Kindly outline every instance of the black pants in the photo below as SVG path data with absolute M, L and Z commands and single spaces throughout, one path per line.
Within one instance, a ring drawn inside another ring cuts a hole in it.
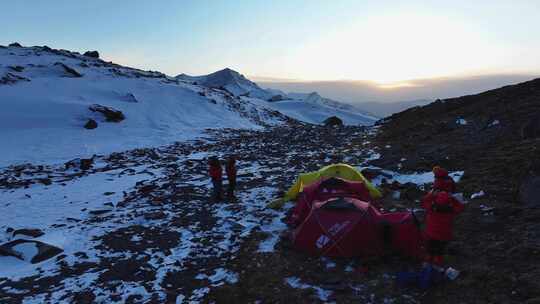
M 229 179 L 228 186 L 228 195 L 229 197 L 233 197 L 234 196 L 234 192 L 236 187 L 236 179 Z
M 427 251 L 429 255 L 434 256 L 441 256 L 445 254 L 448 241 L 434 240 L 432 239 L 427 241 Z
M 220 200 L 222 197 L 222 180 L 220 179 L 212 179 L 213 187 L 213 198 L 216 200 Z

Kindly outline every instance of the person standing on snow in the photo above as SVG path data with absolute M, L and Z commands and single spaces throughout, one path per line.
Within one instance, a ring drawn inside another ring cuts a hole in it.
M 444 256 L 448 242 L 453 238 L 453 223 L 456 216 L 463 211 L 464 207 L 458 200 L 454 198 L 451 194 L 455 189 L 455 184 L 452 178 L 448 176 L 447 171 L 439 167 L 433 169 L 435 175 L 434 188 L 422 199 L 422 206 L 426 211 L 426 224 L 425 233 L 427 241 L 427 256 L 425 262 L 438 266 L 442 266 Z
M 216 202 L 222 199 L 222 169 L 221 164 L 218 158 L 216 157 L 211 157 L 209 160 L 209 174 L 211 178 L 213 185 L 213 198 Z
M 236 164 L 236 157 L 232 155 L 228 158 L 226 165 L 226 171 L 228 182 L 228 190 L 227 194 L 229 199 L 235 198 L 234 197 L 234 193 L 236 186 L 236 177 L 237 173 Z

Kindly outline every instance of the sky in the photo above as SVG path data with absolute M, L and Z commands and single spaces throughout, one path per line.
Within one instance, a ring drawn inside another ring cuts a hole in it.
M 147 70 L 157 70 L 173 76 L 182 73 L 194 75 L 206 74 L 228 67 L 250 76 L 308 81 L 323 80 L 364 80 L 388 86 L 408 86 L 407 80 L 442 77 L 499 74 L 540 74 L 540 0 L 488 1 L 478 0 L 431 1 L 285 0 L 262 1 L 258 0 L 234 1 L 177 0 L 145 1 L 141 0 L 89 1 L 56 0 L 40 1 L 19 0 L 2 2 L 0 45 L 17 41 L 24 45 L 45 45 L 77 51 L 98 50 L 104 59 Z

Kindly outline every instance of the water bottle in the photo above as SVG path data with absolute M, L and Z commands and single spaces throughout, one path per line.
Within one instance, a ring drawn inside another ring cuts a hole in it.
M 457 270 L 451 267 L 450 267 L 446 269 L 445 274 L 447 278 L 453 281 L 454 280 L 459 276 L 460 272 Z

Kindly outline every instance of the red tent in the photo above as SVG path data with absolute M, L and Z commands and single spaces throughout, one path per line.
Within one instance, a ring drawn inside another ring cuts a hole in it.
M 422 234 L 410 212 L 381 213 L 374 206 L 368 191 L 362 182 L 351 182 L 336 178 L 330 178 L 311 185 L 305 189 L 299 199 L 291 217 L 290 222 L 295 228 L 293 232 L 293 242 L 295 247 L 310 254 L 337 257 L 370 256 L 382 255 L 386 250 L 393 250 L 405 255 L 419 258 L 423 257 L 423 245 Z

